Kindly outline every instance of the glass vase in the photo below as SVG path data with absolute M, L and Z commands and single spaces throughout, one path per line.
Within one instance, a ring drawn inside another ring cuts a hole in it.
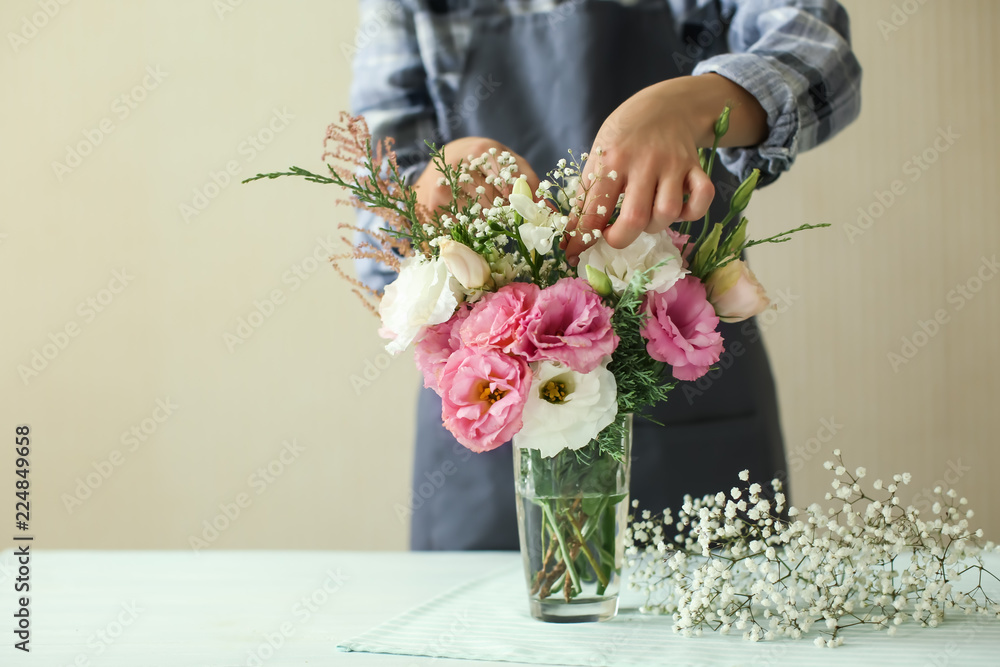
M 520 543 L 532 616 L 546 622 L 583 622 L 607 620 L 617 615 L 624 551 L 624 536 L 628 512 L 632 426 L 632 414 L 616 416 L 616 421 L 586 446 L 578 450 L 564 450 L 551 457 L 542 457 L 538 450 L 514 448 L 514 466 Z

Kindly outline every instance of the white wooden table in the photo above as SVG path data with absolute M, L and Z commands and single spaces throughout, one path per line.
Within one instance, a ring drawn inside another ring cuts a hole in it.
M 651 665 L 764 665 L 768 667 L 849 665 L 913 666 L 1000 665 L 1000 621 L 955 618 L 940 629 L 921 630 L 910 624 L 899 637 L 861 633 L 842 649 L 816 649 L 809 641 L 748 643 L 736 637 L 682 638 L 670 632 L 668 619 L 646 619 L 580 626 L 534 624 L 524 610 L 513 609 L 523 593 L 517 573 L 518 553 L 455 553 L 260 551 L 149 552 L 45 550 L 31 553 L 30 654 L 13 649 L 12 615 L 16 607 L 17 565 L 11 551 L 0 552 L 0 613 L 4 639 L 0 649 L 0 666 L 91 667 L 203 667 L 337 665 L 506 665 L 510 662 L 460 661 L 337 650 L 337 646 L 468 581 L 487 586 L 462 607 L 476 632 L 461 636 L 475 643 L 484 630 L 493 632 L 493 646 L 527 648 L 530 658 L 540 646 L 566 656 L 569 649 L 595 645 L 578 664 L 633 664 L 632 655 Z M 425 608 L 406 616 L 419 641 L 454 646 L 462 641 L 450 636 Z M 1000 570 L 1000 558 L 991 557 L 990 569 Z M 504 650 L 474 653 L 499 658 Z M 497 602 L 493 608 L 480 600 Z
M 0 553 L 0 612 L 3 618 L 0 666 L 78 667 L 224 667 L 250 665 L 400 665 L 441 664 L 442 660 L 343 652 L 336 648 L 337 643 L 371 628 L 458 584 L 520 559 L 517 553 L 392 553 L 281 551 L 152 552 L 120 551 L 37 551 L 31 557 L 31 652 L 15 651 L 11 620 L 15 607 L 16 566 L 11 550 Z

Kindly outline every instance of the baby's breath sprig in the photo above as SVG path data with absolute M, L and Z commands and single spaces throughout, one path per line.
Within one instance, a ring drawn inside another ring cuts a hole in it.
M 1000 581 L 982 562 L 982 553 L 997 551 L 993 542 L 981 543 L 983 533 L 968 526 L 973 514 L 954 490 L 934 489 L 937 499 L 926 519 L 915 506 L 902 507 L 897 490 L 911 481 L 910 474 L 895 474 L 890 482 L 875 480 L 870 491 L 861 488 L 866 469 L 847 470 L 839 450 L 834 451 L 835 460 L 823 464 L 835 473 L 827 510 L 815 503 L 803 511 L 786 506 L 779 480 L 772 481 L 773 494 L 766 498 L 759 483 L 748 484 L 748 471 L 741 473 L 738 487 L 696 500 L 687 496 L 675 522 L 669 509 L 659 518 L 644 510 L 626 535 L 632 588 L 646 594 L 645 612 L 672 614 L 675 630 L 687 636 L 699 635 L 706 629 L 727 633 L 737 631 L 751 641 L 781 637 L 801 638 L 817 628 L 816 645 L 834 647 L 843 643 L 843 630 L 865 624 L 892 634 L 907 618 L 923 626 L 937 626 L 949 610 L 1000 618 L 1000 605 L 983 586 L 984 580 Z M 962 576 L 975 579 L 974 586 L 959 587 Z M 678 532 L 671 543 L 667 536 L 672 523 Z

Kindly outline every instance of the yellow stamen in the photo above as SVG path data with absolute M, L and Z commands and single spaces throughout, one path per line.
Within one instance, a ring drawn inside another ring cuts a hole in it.
M 545 400 L 551 403 L 561 403 L 566 399 L 567 393 L 565 384 L 554 380 L 551 380 L 543 386 L 541 390 L 541 397 Z
M 486 401 L 492 404 L 494 404 L 505 396 L 506 392 L 499 389 L 491 390 L 488 384 L 484 384 L 482 391 L 479 397 L 481 401 Z

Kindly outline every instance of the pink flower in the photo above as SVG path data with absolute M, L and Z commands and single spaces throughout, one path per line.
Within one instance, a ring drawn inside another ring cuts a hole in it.
M 462 345 L 459 335 L 459 330 L 464 320 L 469 316 L 470 310 L 467 304 L 462 303 L 449 321 L 440 324 L 425 328 L 416 342 L 415 349 L 415 364 L 424 376 L 424 386 L 432 389 L 440 395 L 439 378 L 448 359 Z
M 620 341 L 611 325 L 612 309 L 604 305 L 601 298 L 585 280 L 578 278 L 564 278 L 540 292 L 531 311 L 524 317 L 523 334 L 511 350 L 531 361 L 559 361 L 578 373 L 589 373 L 599 366 L 603 358 L 613 353 Z
M 764 289 L 748 266 L 741 260 L 734 260 L 721 268 L 717 269 L 707 276 L 705 283 L 709 300 L 713 305 L 718 316 L 724 322 L 739 322 L 761 313 L 771 304 Z
M 666 230 L 673 244 L 682 255 L 682 264 L 683 268 L 688 268 L 688 257 L 694 249 L 694 244 L 692 243 L 685 249 L 685 245 L 689 243 L 690 239 L 690 234 L 683 234 L 669 227 Z
M 697 278 L 688 275 L 664 293 L 647 293 L 646 312 L 649 316 L 641 333 L 647 341 L 647 351 L 652 358 L 670 364 L 673 376 L 679 380 L 696 380 L 705 374 L 713 363 L 718 361 L 723 350 L 723 341 L 720 333 L 716 331 L 719 321 L 712 306 L 707 300 L 705 287 Z
M 492 450 L 509 440 L 522 428 L 522 413 L 531 384 L 531 372 L 525 360 L 489 349 L 478 349 L 463 347 L 450 356 L 439 377 L 442 401 L 442 418 L 444 425 L 461 444 L 473 451 L 480 452 Z
M 468 346 L 479 348 L 491 348 L 510 353 L 513 346 L 520 338 L 525 316 L 533 307 L 541 290 L 535 285 L 528 283 L 510 283 L 496 292 L 485 295 L 474 307 L 468 318 L 461 327 L 460 335 L 463 343 Z

